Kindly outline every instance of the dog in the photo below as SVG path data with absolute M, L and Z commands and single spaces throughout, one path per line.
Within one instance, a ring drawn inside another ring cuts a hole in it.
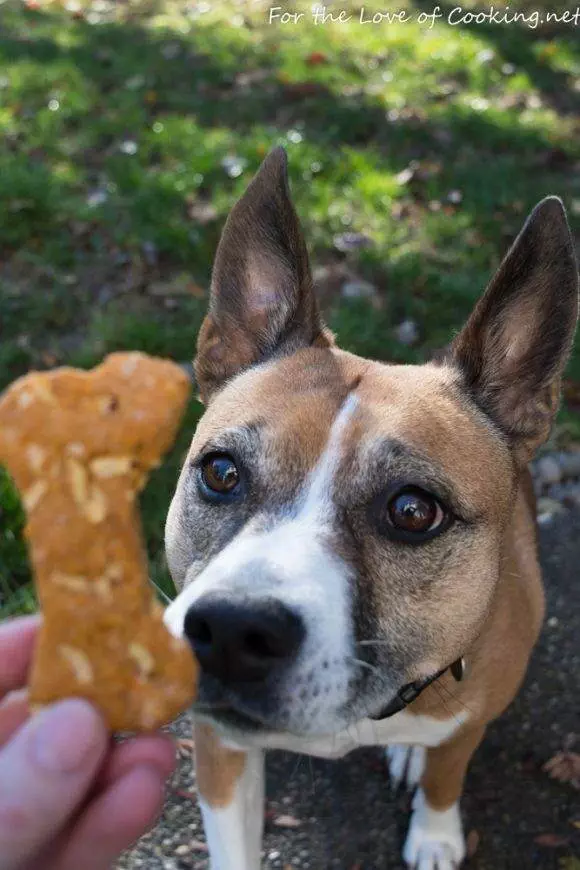
M 418 366 L 370 361 L 339 349 L 322 321 L 313 291 L 305 241 L 290 196 L 285 152 L 276 148 L 268 156 L 226 222 L 214 263 L 209 310 L 199 333 L 194 372 L 205 410 L 178 481 L 166 523 L 166 553 L 178 594 L 164 615 L 172 633 L 188 638 L 201 666 L 198 700 L 193 708 L 197 782 L 213 870 L 258 870 L 260 863 L 264 790 L 264 751 L 273 748 L 338 758 L 358 746 L 386 746 L 391 778 L 416 791 L 403 859 L 417 870 L 452 870 L 466 856 L 459 802 L 467 767 L 489 724 L 508 706 L 520 686 L 544 616 L 544 596 L 537 552 L 534 493 L 527 464 L 549 433 L 559 402 L 561 376 L 571 348 L 578 314 L 578 269 L 564 209 L 560 199 L 550 196 L 536 206 L 462 330 L 436 360 Z

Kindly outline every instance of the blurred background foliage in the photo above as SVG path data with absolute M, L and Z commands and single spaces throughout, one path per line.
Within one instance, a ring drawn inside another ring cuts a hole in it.
M 344 347 L 371 357 L 416 362 L 447 341 L 461 324 L 533 205 L 545 194 L 558 193 L 566 203 L 576 238 L 580 230 L 580 27 L 554 24 L 532 28 L 524 24 L 418 24 L 417 16 L 434 8 L 422 0 L 402 2 L 411 20 L 397 24 L 358 24 L 361 3 L 326 3 L 327 12 L 348 11 L 351 22 L 314 25 L 310 3 L 196 2 L 102 0 L 0 3 L 0 388 L 28 370 L 63 364 L 91 366 L 110 350 L 134 348 L 184 361 L 191 358 L 206 303 L 212 259 L 224 219 L 270 147 L 281 142 L 288 150 L 293 193 L 312 255 L 316 284 L 326 317 Z M 16 494 L 0 469 L 0 614 L 34 607 L 21 532 L 23 519 Z M 176 448 L 149 484 L 141 503 L 154 581 L 170 591 L 162 554 L 163 522 L 181 459 L 201 408 L 193 401 Z M 577 346 L 565 382 L 565 403 L 553 438 L 563 443 L 580 435 L 580 351 Z M 267 23 L 271 4 L 304 15 L 296 24 Z M 367 17 L 386 4 L 364 3 Z M 537 9 L 523 2 L 510 4 L 511 11 Z

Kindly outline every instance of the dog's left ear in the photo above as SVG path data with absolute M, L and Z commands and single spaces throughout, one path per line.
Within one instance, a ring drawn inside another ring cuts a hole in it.
M 537 448 L 548 436 L 559 402 L 561 376 L 571 348 L 578 312 L 578 273 L 573 243 L 562 203 L 557 197 L 548 197 L 536 206 L 467 323 L 451 345 L 451 356 L 461 369 L 466 383 L 475 401 L 506 435 L 518 460 L 523 463 L 529 460 Z
M 209 312 L 202 325 L 198 339 L 195 373 L 202 401 L 207 402 L 213 393 L 232 377 L 252 365 L 272 357 L 290 354 L 301 348 L 313 345 L 330 346 L 332 337 L 322 324 L 313 290 L 306 247 L 298 219 L 291 201 L 288 183 L 286 154 L 282 148 L 276 148 L 268 155 L 243 196 L 234 207 L 226 222 L 218 248 L 212 276 Z

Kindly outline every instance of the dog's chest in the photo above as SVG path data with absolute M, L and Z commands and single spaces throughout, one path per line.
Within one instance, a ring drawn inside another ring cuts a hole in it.
M 279 749 L 326 758 L 339 758 L 360 747 L 369 746 L 386 746 L 390 744 L 415 744 L 428 747 L 436 746 L 446 741 L 464 724 L 468 717 L 465 712 L 447 719 L 439 719 L 423 715 L 414 715 L 404 710 L 390 718 L 378 721 L 365 719 L 336 734 L 313 739 L 301 738 L 283 734 L 267 736 L 263 748 Z

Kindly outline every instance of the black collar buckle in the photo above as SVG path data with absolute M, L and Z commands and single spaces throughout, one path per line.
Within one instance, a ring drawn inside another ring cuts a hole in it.
M 449 669 L 453 677 L 458 682 L 464 679 L 466 672 L 466 665 L 464 657 L 460 657 L 448 667 L 442 669 L 434 675 L 423 679 L 412 682 L 403 686 L 391 701 L 375 716 L 369 716 L 370 719 L 377 720 L 382 720 L 391 717 L 405 708 L 415 700 L 421 693 L 426 688 L 442 676 Z
M 451 672 L 456 682 L 461 682 L 465 677 L 467 668 L 465 658 L 461 657 L 454 662 L 450 667 Z

